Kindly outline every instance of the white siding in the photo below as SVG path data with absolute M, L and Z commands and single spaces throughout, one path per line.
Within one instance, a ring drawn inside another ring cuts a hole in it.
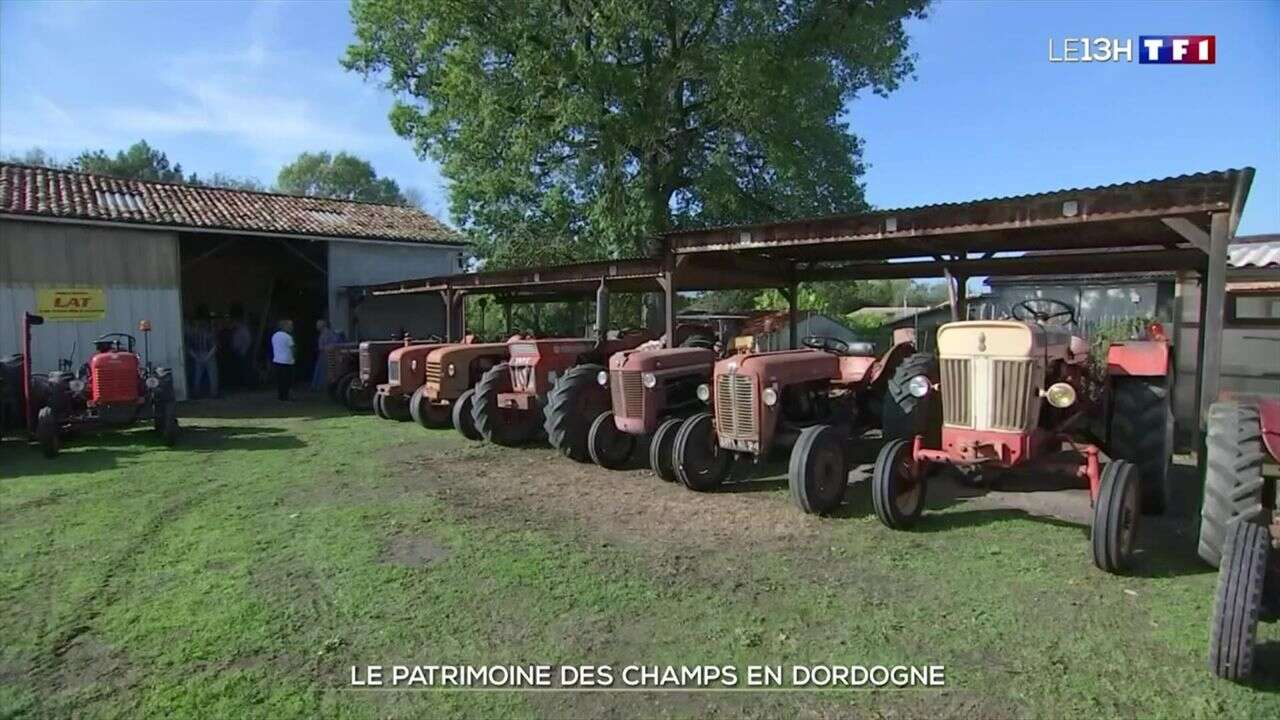
M 350 314 L 348 298 L 342 288 L 459 272 L 458 261 L 464 251 L 460 248 L 383 243 L 336 242 L 328 242 L 329 298 L 329 314 L 334 327 L 353 337 L 353 330 L 348 321 Z M 416 336 L 432 333 L 444 335 L 445 326 L 442 300 L 436 293 L 368 298 L 358 309 L 356 314 L 359 324 L 358 334 L 362 339 L 386 337 L 402 328 Z

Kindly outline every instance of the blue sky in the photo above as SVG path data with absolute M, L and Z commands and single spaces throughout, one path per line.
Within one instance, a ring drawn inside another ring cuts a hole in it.
M 866 144 L 868 198 L 881 208 L 962 200 L 1251 165 L 1259 170 L 1240 233 L 1280 232 L 1280 2 L 1133 3 L 1069 2 L 984 3 L 955 0 L 937 5 L 928 19 L 910 25 L 913 49 L 920 54 L 916 77 L 886 99 L 868 95 L 851 103 L 847 119 Z M 391 96 L 337 64 L 352 35 L 346 4 L 341 2 L 213 3 L 20 2 L 0 0 L 0 152 L 20 152 L 37 145 L 63 158 L 87 148 L 119 149 L 143 137 L 191 171 L 253 176 L 270 183 L 281 166 L 303 150 L 347 150 L 369 158 L 380 173 L 423 192 L 427 211 L 446 214 L 448 186 L 432 162 L 416 159 L 410 143 L 394 135 L 385 119 Z M 1136 39 L 1139 34 L 1216 34 L 1216 66 L 1048 63 L 1049 38 L 1104 36 Z

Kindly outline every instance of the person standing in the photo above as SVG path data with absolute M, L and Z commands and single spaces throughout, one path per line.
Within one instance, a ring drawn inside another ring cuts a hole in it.
M 293 324 L 290 319 L 281 319 L 278 324 L 278 329 L 271 337 L 273 368 L 276 376 L 278 399 L 282 401 L 290 400 L 289 393 L 293 383 L 295 359 L 295 342 L 292 336 Z
M 328 348 L 339 342 L 339 337 L 329 326 L 326 320 L 320 319 L 316 323 L 318 353 L 311 383 L 311 390 L 317 392 L 326 390 L 327 380 Z
M 254 365 L 252 357 L 253 337 L 248 325 L 245 321 L 243 308 L 236 304 L 231 310 L 232 322 L 230 337 L 230 347 L 234 358 L 233 363 L 240 386 L 252 390 L 256 384 L 254 380 Z
M 200 386 L 205 385 L 205 397 L 214 398 L 218 397 L 219 388 L 218 384 L 217 347 L 216 336 L 209 318 L 205 317 L 197 320 L 188 334 L 187 351 L 193 362 L 194 370 L 191 386 L 192 395 L 197 397 L 201 395 Z

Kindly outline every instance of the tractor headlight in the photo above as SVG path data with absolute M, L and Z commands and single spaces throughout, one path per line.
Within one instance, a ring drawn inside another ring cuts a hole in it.
M 608 372 L 603 370 L 598 372 L 597 377 L 597 381 L 599 385 L 603 386 L 607 386 L 608 382 Z
M 765 388 L 762 394 L 762 399 L 765 405 L 771 407 L 777 404 L 778 396 L 777 392 L 773 387 Z
M 1075 404 L 1077 397 L 1077 392 L 1073 386 L 1064 382 L 1053 383 L 1044 393 L 1044 396 L 1051 406 L 1061 409 L 1067 408 Z
M 651 389 L 655 387 L 657 383 L 657 379 L 655 374 L 651 372 L 645 372 L 641 374 L 641 380 L 644 387 Z
M 72 379 L 69 383 L 69 387 L 72 392 L 77 393 L 83 392 L 86 386 L 84 380 L 76 378 L 78 379 Z
M 160 379 L 155 376 L 148 376 L 145 381 L 145 386 L 149 389 L 154 390 L 160 386 Z
M 451 362 L 447 364 L 446 370 L 449 377 L 454 377 L 456 374 L 456 368 L 455 364 Z
M 931 388 L 931 384 L 927 376 L 923 375 L 918 375 L 909 379 L 907 383 L 907 389 L 910 395 L 917 398 L 921 398 L 927 395 Z
M 696 395 L 698 399 L 704 402 L 708 402 L 710 398 L 710 386 L 705 383 L 698 385 L 696 389 Z

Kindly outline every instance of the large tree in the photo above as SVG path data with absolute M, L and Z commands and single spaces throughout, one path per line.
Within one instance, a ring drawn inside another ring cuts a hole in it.
M 394 179 L 378 177 L 370 162 L 344 152 L 333 155 L 327 152 L 310 153 L 302 152 L 295 161 L 282 168 L 277 179 L 277 188 L 283 193 L 395 204 L 408 204 Z
M 394 129 L 440 163 L 451 184 L 452 213 L 495 266 L 634 254 L 644 250 L 643 240 L 672 226 L 851 211 L 863 208 L 861 145 L 842 116 L 845 104 L 863 90 L 887 94 L 914 68 L 903 21 L 922 15 L 928 0 L 827 1 L 713 0 L 590 2 L 583 0 L 446 0 L 405 4 L 397 0 L 353 0 L 356 41 L 348 48 L 344 66 L 379 79 L 399 97 L 390 114 Z

